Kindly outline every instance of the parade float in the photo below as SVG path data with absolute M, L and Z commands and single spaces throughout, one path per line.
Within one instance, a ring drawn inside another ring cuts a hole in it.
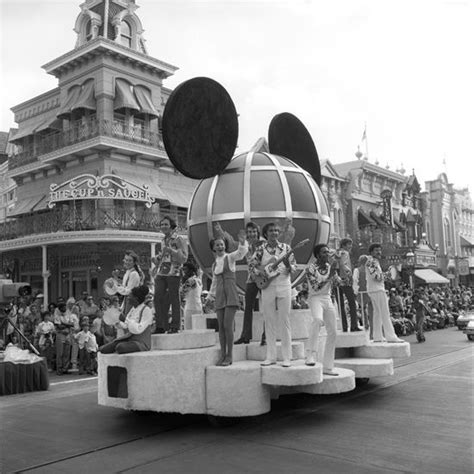
M 250 220 L 261 226 L 270 221 L 290 222 L 295 231 L 294 242 L 309 238 L 309 245 L 302 246 L 294 252 L 299 271 L 294 275 L 293 285 L 299 284 L 303 276 L 302 271 L 311 260 L 314 245 L 329 242 L 330 219 L 327 201 L 319 186 L 321 179 L 319 161 L 313 140 L 303 124 L 290 113 L 278 114 L 270 123 L 267 149 L 265 140 L 248 152 L 233 157 L 237 144 L 238 134 L 237 114 L 231 98 L 220 84 L 208 78 L 194 78 L 180 85 L 169 98 L 163 116 L 163 138 L 168 155 L 174 166 L 186 176 L 201 180 L 194 193 L 188 212 L 188 236 L 193 255 L 205 273 L 209 275 L 213 259 L 209 246 L 215 223 L 220 222 L 229 233 L 236 235 Z M 336 344 L 336 376 L 323 376 L 321 363 L 311 366 L 304 364 L 305 345 L 308 339 L 309 310 L 294 310 L 290 317 L 292 337 L 292 365 L 288 369 L 278 365 L 262 367 L 266 349 L 256 340 L 244 345 L 235 345 L 232 366 L 216 366 L 220 354 L 215 331 L 215 314 L 192 315 L 192 329 L 175 334 L 154 334 L 151 351 L 127 354 L 99 354 L 99 373 L 98 402 L 102 405 L 132 410 L 194 414 L 206 414 L 216 417 L 241 417 L 258 415 L 271 411 L 271 400 L 284 394 L 303 393 L 318 395 L 348 392 L 355 388 L 357 380 L 393 375 L 393 359 L 410 355 L 409 343 L 372 343 L 366 331 L 351 333 L 338 332 Z M 256 311 L 253 321 L 253 334 L 259 337 L 263 329 L 263 316 Z M 246 276 L 246 266 L 243 262 L 237 268 L 237 281 L 243 289 Z M 237 312 L 234 335 L 241 333 L 243 313 Z M 322 340 L 318 350 L 323 351 L 324 344 Z

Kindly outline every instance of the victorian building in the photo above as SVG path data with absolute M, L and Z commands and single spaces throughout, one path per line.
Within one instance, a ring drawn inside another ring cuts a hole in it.
M 331 218 L 331 227 L 329 241 L 329 245 L 333 248 L 338 248 L 341 239 L 347 236 L 346 229 L 347 229 L 345 208 L 347 204 L 345 192 L 347 181 L 339 175 L 335 168 L 329 160 L 321 160 L 321 189 L 328 201 Z
M 346 180 L 345 192 L 346 232 L 354 239 L 353 257 L 366 253 L 370 244 L 376 242 L 383 244 L 385 265 L 394 265 L 405 280 L 414 283 L 416 278 L 421 282 L 430 283 L 443 283 L 448 282 L 437 273 L 436 251 L 429 240 L 425 231 L 424 204 L 421 188 L 415 175 L 405 176 L 405 170 L 401 169 L 394 171 L 362 158 L 362 154 L 357 152 L 357 160 L 333 165 L 336 172 Z
M 59 296 L 79 295 L 84 290 L 96 296 L 102 294 L 102 283 L 108 278 L 114 265 L 120 263 L 126 249 L 131 248 L 139 254 L 143 267 L 147 269 L 156 244 L 162 237 L 158 230 L 159 219 L 164 215 L 172 215 L 184 231 L 186 224 L 186 210 L 196 183 L 175 171 L 165 152 L 160 131 L 160 122 L 165 103 L 171 92 L 162 83 L 178 69 L 149 55 L 146 49 L 142 25 L 136 13 L 137 7 L 134 0 L 88 0 L 83 3 L 74 27 L 77 37 L 74 49 L 44 65 L 43 70 L 57 78 L 57 87 L 11 108 L 19 128 L 9 138 L 9 158 L 0 164 L 2 179 L 2 211 L 0 229 L 2 266 L 15 280 L 28 282 L 54 300 Z
M 427 222 L 426 231 L 431 241 L 435 243 L 438 250 L 439 264 L 441 271 L 454 283 L 462 282 L 472 284 L 474 272 L 474 210 L 471 197 L 468 189 L 456 189 L 453 184 L 449 182 L 446 174 L 442 173 L 434 180 L 425 182 L 424 199 L 426 203 L 427 213 Z

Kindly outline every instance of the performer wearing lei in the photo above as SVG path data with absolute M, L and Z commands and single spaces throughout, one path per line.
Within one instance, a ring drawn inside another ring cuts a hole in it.
M 260 236 L 260 232 L 258 226 L 252 222 L 248 222 L 245 227 L 246 237 L 248 243 L 249 249 L 246 255 L 246 260 L 249 267 L 248 276 L 246 284 L 244 314 L 242 331 L 240 336 L 235 342 L 235 344 L 248 344 L 252 338 L 252 333 L 253 311 L 258 295 L 259 289 L 253 279 L 253 275 L 250 267 L 250 263 L 257 248 L 265 242 Z M 215 235 L 222 238 L 228 242 L 229 252 L 237 249 L 238 244 L 232 236 L 222 229 L 221 224 L 215 223 Z M 262 341 L 266 340 L 263 332 Z
M 306 269 L 306 276 L 308 284 L 309 300 L 309 305 L 311 313 L 311 324 L 309 330 L 309 335 L 308 347 L 306 350 L 306 365 L 314 366 L 316 362 L 319 340 L 320 329 L 324 325 L 326 328 L 327 335 L 323 359 L 323 373 L 327 375 L 337 375 L 333 368 L 334 363 L 336 340 L 336 309 L 331 298 L 331 293 L 334 286 L 339 284 L 341 280 L 336 272 L 338 264 L 335 259 L 329 264 L 329 248 L 324 244 L 320 244 L 315 246 L 313 251 L 316 261 L 308 265 Z
M 210 246 L 215 255 L 215 261 L 212 268 L 212 273 L 213 277 L 211 286 L 208 297 L 215 297 L 215 306 L 219 328 L 219 338 L 221 349 L 221 358 L 217 365 L 227 366 L 232 364 L 233 346 L 234 317 L 239 305 L 237 286 L 235 279 L 236 262 L 244 257 L 248 250 L 248 244 L 245 237 L 245 231 L 242 230 L 238 235 L 239 246 L 237 250 L 228 254 L 227 242 L 221 238 L 211 239 Z
M 284 258 L 278 267 L 279 274 L 269 284 L 266 288 L 262 289 L 262 303 L 267 341 L 267 353 L 266 358 L 261 365 L 266 366 L 276 364 L 277 357 L 276 344 L 276 332 L 278 318 L 281 324 L 283 367 L 291 367 L 291 330 L 289 318 L 291 307 L 291 274 L 296 268 L 296 263 L 293 253 L 288 257 Z M 275 222 L 265 224 L 262 230 L 263 237 L 268 241 L 257 248 L 250 264 L 252 272 L 258 271 L 258 267 L 264 267 L 287 254 L 290 250 L 289 245 L 279 242 L 280 228 Z
M 153 322 L 153 316 L 151 308 L 144 302 L 149 292 L 148 286 L 142 285 L 132 289 L 129 298 L 131 304 L 131 308 L 127 315 L 123 314 L 120 317 L 120 323 L 127 332 L 124 336 L 118 338 L 100 348 L 100 353 L 108 354 L 116 352 L 120 354 L 144 351 L 149 351 L 151 348 L 151 326 Z
M 366 264 L 367 291 L 372 302 L 374 310 L 373 321 L 373 332 L 374 342 L 383 342 L 382 328 L 384 333 L 386 341 L 391 343 L 404 342 L 403 340 L 398 338 L 395 332 L 391 321 L 387 297 L 385 290 L 384 281 L 386 276 L 382 270 L 379 261 L 382 255 L 382 249 L 381 245 L 377 243 L 372 243 L 369 248 L 369 257 Z
M 177 234 L 177 226 L 174 220 L 169 217 L 164 217 L 160 223 L 161 232 L 164 234 L 164 238 L 161 253 L 157 258 L 153 258 L 152 261 L 157 267 L 155 282 L 155 292 L 154 297 L 155 313 L 157 322 L 156 333 L 178 333 L 180 325 L 180 299 L 179 292 L 181 276 L 181 266 L 187 260 L 188 254 L 187 246 L 183 238 Z M 170 304 L 171 302 L 172 316 L 171 326 L 169 326 L 168 313 Z
M 129 296 L 131 293 L 133 288 L 137 287 L 143 283 L 144 275 L 139 265 L 139 257 L 133 250 L 126 250 L 123 260 L 123 265 L 125 272 L 121 285 L 117 285 L 117 292 L 124 297 L 121 308 L 122 314 L 127 315 L 132 306 Z

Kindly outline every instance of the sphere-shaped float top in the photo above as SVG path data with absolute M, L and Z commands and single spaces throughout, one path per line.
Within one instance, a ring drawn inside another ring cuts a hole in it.
M 301 270 L 311 261 L 313 246 L 320 243 L 328 243 L 330 228 L 330 220 L 327 202 L 319 187 L 309 173 L 288 159 L 280 156 L 259 152 L 249 152 L 234 157 L 222 174 L 214 177 L 202 180 L 194 192 L 188 212 L 188 231 L 191 248 L 197 261 L 208 276 L 215 258 L 209 247 L 209 241 L 213 236 L 213 227 L 216 222 L 220 222 L 223 228 L 236 238 L 238 232 L 250 221 L 254 222 L 262 228 L 266 223 L 276 221 L 281 223 L 286 219 L 291 219 L 295 231 L 294 244 L 309 237 L 311 243 L 296 250 L 295 255 L 299 270 L 298 274 L 294 276 L 293 283 L 297 284 L 302 278 Z M 244 289 L 247 275 L 247 266 L 244 260 L 237 265 L 237 280 L 240 288 Z

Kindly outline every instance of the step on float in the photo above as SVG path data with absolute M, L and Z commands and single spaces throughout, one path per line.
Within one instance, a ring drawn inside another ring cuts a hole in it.
M 152 335 L 152 351 L 127 354 L 98 354 L 99 373 L 98 404 L 124 409 L 187 414 L 205 414 L 221 417 L 235 417 L 254 416 L 270 412 L 271 400 L 287 394 L 304 393 L 316 395 L 336 394 L 354 390 L 357 380 L 393 374 L 393 358 L 410 356 L 410 347 L 408 343 L 371 343 L 365 331 L 337 334 L 336 345 L 335 376 L 323 375 L 321 363 L 309 367 L 303 363 L 308 334 L 307 325 L 308 312 L 304 310 L 292 311 L 290 320 L 292 329 L 292 358 L 291 367 L 282 367 L 281 343 L 277 342 L 277 364 L 263 367 L 261 363 L 266 357 L 266 347 L 254 341 L 249 344 L 234 345 L 233 364 L 227 367 L 216 366 L 220 353 L 215 331 L 202 326 L 208 315 L 192 318 L 198 328 L 174 334 Z M 326 336 L 324 328 L 320 336 L 318 361 L 322 355 Z M 256 326 L 258 338 L 261 333 Z M 238 326 L 235 334 L 240 335 Z

